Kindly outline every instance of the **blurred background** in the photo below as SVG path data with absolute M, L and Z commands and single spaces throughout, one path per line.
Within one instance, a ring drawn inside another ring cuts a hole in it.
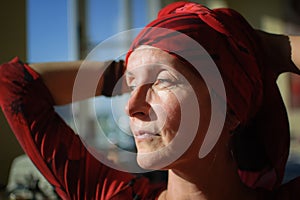
M 166 5 L 175 1 L 169 0 L 112 0 L 108 1 L 90 0 L 11 0 L 9 1 L 0 1 L 0 42 L 1 46 L 0 53 L 0 63 L 6 62 L 16 56 L 20 57 L 25 62 L 71 61 L 85 58 L 90 51 L 103 41 L 118 33 L 129 29 L 142 27 L 155 18 L 158 11 Z M 291 34 L 300 35 L 300 0 L 194 0 L 211 8 L 228 7 L 235 9 L 247 19 L 253 27 L 274 33 Z M 115 146 L 134 152 L 134 145 L 131 135 L 123 133 L 119 126 L 127 121 L 121 116 L 117 119 L 105 106 L 97 106 L 97 113 L 101 113 L 96 121 L 90 117 L 91 102 L 82 102 L 77 105 L 75 111 L 81 114 L 80 125 L 83 130 L 90 130 L 86 134 L 87 139 L 100 141 L 99 145 L 110 150 L 107 156 L 115 162 L 125 162 Z M 18 168 L 26 166 L 30 172 L 33 167 L 27 159 L 13 135 L 1 111 L 0 112 L 0 184 L 2 192 L 8 188 L 12 190 L 19 186 L 17 183 L 25 180 L 15 180 L 21 173 Z M 287 171 L 286 180 L 300 174 L 299 170 L 300 142 L 300 78 L 289 74 L 283 74 L 278 81 L 289 115 L 291 134 L 291 154 Z M 70 125 L 74 127 L 70 105 L 55 108 Z M 100 120 L 105 135 L 91 132 Z M 27 175 L 26 181 L 34 185 L 32 190 L 36 189 L 36 179 Z M 102 145 L 101 138 L 96 137 L 107 137 L 111 143 Z M 111 45 L 110 50 L 114 51 L 118 46 Z M 98 100 L 104 105 L 107 99 Z M 123 125 L 123 129 L 129 129 Z

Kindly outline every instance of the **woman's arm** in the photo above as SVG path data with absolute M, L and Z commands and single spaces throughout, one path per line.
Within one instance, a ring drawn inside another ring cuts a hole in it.
M 66 73 L 70 76 L 66 79 L 70 80 L 74 77 L 68 70 L 63 63 L 63 73 L 55 72 L 53 68 L 60 66 L 55 64 L 52 69 L 54 71 L 49 74 L 44 71 L 43 67 L 51 67 L 52 64 L 41 65 L 37 70 L 42 74 L 47 74 L 45 80 L 49 78 L 48 86 L 45 85 L 39 74 L 30 67 L 16 58 L 10 62 L 0 65 L 0 106 L 11 128 L 23 149 L 47 180 L 52 184 L 59 195 L 63 199 L 110 199 L 110 196 L 126 187 L 130 181 L 134 178 L 131 174 L 114 170 L 106 166 L 100 162 L 90 153 L 82 142 L 80 138 L 63 120 L 55 111 L 53 107 L 54 103 L 52 96 L 47 87 L 52 84 L 56 85 L 55 81 L 59 78 L 61 83 L 65 83 L 64 77 L 57 78 L 54 74 L 62 75 Z M 71 73 L 74 69 L 74 66 L 68 66 Z M 59 83 L 55 88 L 59 90 Z
M 291 47 L 291 52 L 292 60 L 299 70 L 300 70 L 300 36 L 289 36 L 290 43 Z
M 54 82 L 58 79 L 62 83 L 66 83 L 65 77 L 56 78 L 66 72 L 71 88 L 74 77 L 71 72 L 76 72 L 76 65 L 71 65 L 71 63 L 53 64 L 41 64 L 41 66 L 35 65 L 36 71 L 16 58 L 10 62 L 0 65 L 0 106 L 15 135 L 23 149 L 44 176 L 54 187 L 56 191 L 62 199 L 133 199 L 132 195 L 135 194 L 143 199 L 154 199 L 160 191 L 165 190 L 165 185 L 158 186 L 150 185 L 147 179 L 143 178 L 137 178 L 129 173 L 115 170 L 103 164 L 94 157 L 87 149 L 80 139 L 55 111 L 53 107 L 54 102 L 52 96 L 47 87 L 52 84 L 55 85 L 53 90 L 54 94 L 56 89 L 60 90 L 59 84 Z M 110 95 L 111 84 L 109 85 L 118 74 L 110 74 L 117 71 L 115 65 L 104 72 L 113 78 L 108 81 L 103 81 L 104 85 L 108 85 L 100 94 Z M 44 79 L 49 79 L 48 86 L 45 85 L 37 71 L 42 74 L 48 74 Z M 46 72 L 41 70 L 50 70 L 43 67 L 52 67 L 53 72 Z M 58 72 L 63 68 L 62 74 Z M 54 70 L 57 66 L 59 70 Z
M 72 100 L 72 90 L 77 73 L 82 63 L 82 61 L 76 61 L 72 62 L 56 62 L 42 63 L 30 64 L 30 67 L 36 71 L 41 77 L 43 81 L 49 90 L 55 102 L 55 104 L 60 105 L 70 103 Z M 99 86 L 101 85 L 100 83 Z
M 121 61 L 117 62 L 113 61 L 102 62 L 90 61 L 75 61 L 71 62 L 59 62 L 37 63 L 30 64 L 30 67 L 34 69 L 40 76 L 52 95 L 56 105 L 60 105 L 67 104 L 72 102 L 72 97 L 73 87 L 79 70 L 84 70 L 84 74 L 86 72 L 87 82 L 90 76 L 99 76 L 99 80 L 96 87 L 95 96 L 102 95 L 110 96 L 110 91 L 107 90 L 112 90 L 117 80 L 122 76 L 123 70 L 123 62 Z M 82 85 L 82 91 L 79 99 L 75 100 L 81 100 L 92 97 L 90 93 L 88 94 L 84 93 L 84 85 Z

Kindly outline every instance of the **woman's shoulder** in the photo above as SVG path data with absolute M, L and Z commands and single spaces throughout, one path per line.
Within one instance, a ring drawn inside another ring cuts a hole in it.
M 279 188 L 275 191 L 274 196 L 276 197 L 273 199 L 278 200 L 296 200 L 300 199 L 300 177 L 298 177 L 284 184 Z

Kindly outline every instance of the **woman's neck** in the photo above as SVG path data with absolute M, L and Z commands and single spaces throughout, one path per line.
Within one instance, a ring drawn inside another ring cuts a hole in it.
M 162 194 L 160 199 L 166 199 L 187 200 L 191 199 L 204 200 L 221 200 L 225 199 L 238 200 L 248 200 L 253 199 L 257 200 L 258 196 L 257 192 L 248 188 L 241 182 L 234 164 L 227 160 L 224 165 L 224 158 L 212 158 L 209 165 L 204 166 L 203 164 L 208 162 L 201 162 L 201 160 L 197 163 L 194 162 L 190 164 L 186 163 L 171 170 L 169 170 L 169 177 L 167 190 Z

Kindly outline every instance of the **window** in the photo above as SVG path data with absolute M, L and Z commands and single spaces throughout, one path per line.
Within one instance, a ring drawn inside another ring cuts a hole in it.
M 135 0 L 118 0 L 108 1 L 88 0 L 84 1 L 78 0 L 53 0 L 49 1 L 27 0 L 28 18 L 28 62 L 72 61 L 84 57 L 100 43 L 120 32 L 132 28 L 139 28 L 146 25 L 150 17 L 160 9 L 160 0 L 145 1 Z M 126 96 L 116 97 L 112 102 L 109 98 L 100 97 L 96 99 L 95 105 L 89 100 L 78 103 L 73 107 L 69 105 L 65 106 L 56 107 L 57 112 L 62 116 L 71 127 L 78 131 L 78 124 L 74 124 L 73 114 L 78 117 L 80 134 L 88 144 L 98 148 L 103 148 L 114 149 L 118 146 L 122 148 L 134 151 L 135 149 L 132 137 L 124 132 L 123 129 L 129 130 L 127 121 L 123 114 L 119 114 L 124 110 L 124 104 L 126 101 Z M 95 108 L 97 115 L 97 119 L 93 119 L 91 109 Z M 110 47 L 112 52 L 119 47 L 117 45 Z M 99 125 L 103 130 L 103 134 L 99 134 Z M 114 111 L 112 111 L 111 101 L 114 105 Z

